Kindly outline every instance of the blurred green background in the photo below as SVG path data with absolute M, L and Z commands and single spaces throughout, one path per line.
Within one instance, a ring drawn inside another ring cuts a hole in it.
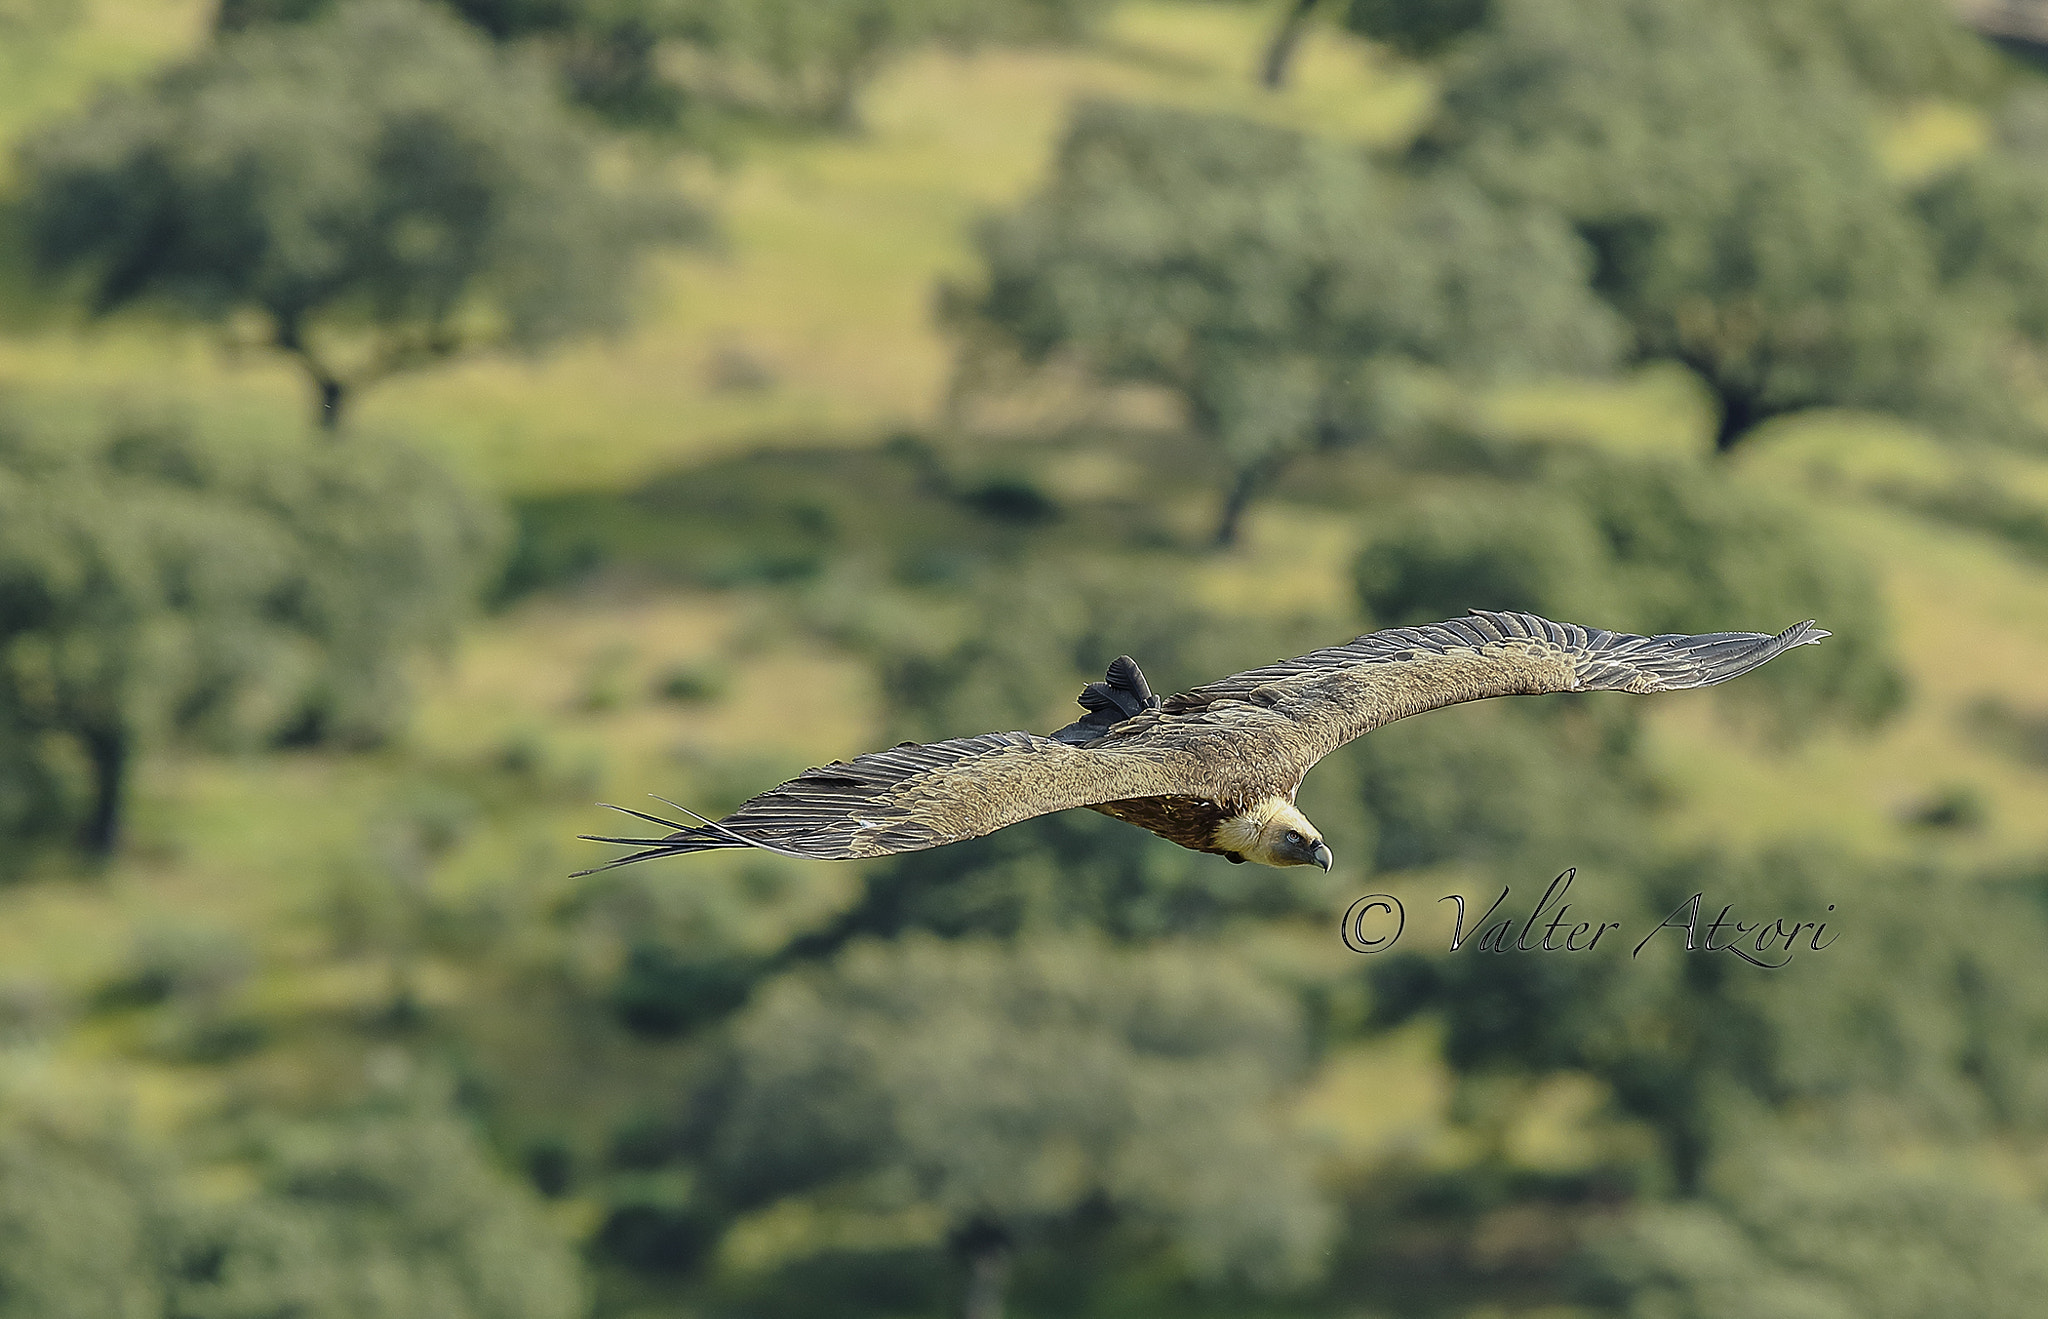
M 206 1319 L 682 1319 L 686 1316 L 2000 1317 L 2039 1314 L 2048 1280 L 2048 86 L 2014 4 L 1995 43 L 1929 0 L 0 0 L 0 1315 Z M 1129 652 L 1164 692 L 1381 626 L 1451 617 L 1476 604 L 1638 632 L 1772 630 L 1814 616 L 1835 636 L 1714 693 L 1482 702 L 1389 727 L 1329 759 L 1301 795 L 1339 857 L 1332 875 L 1232 867 L 1083 811 L 929 853 L 838 866 L 726 852 L 571 878 L 604 857 L 602 799 L 721 811 L 802 768 L 894 741 L 1066 723 L 1078 686 Z M 1449 951 L 1449 893 L 1520 919 L 1568 866 L 1574 917 L 1623 926 L 1592 954 Z M 1771 971 L 1649 931 L 1698 892 L 1706 920 L 1825 921 L 1836 942 Z M 1400 946 L 1361 958 L 1339 939 L 1340 914 L 1373 891 L 1407 904 Z

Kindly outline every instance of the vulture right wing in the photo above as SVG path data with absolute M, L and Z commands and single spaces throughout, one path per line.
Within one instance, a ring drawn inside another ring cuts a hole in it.
M 1296 778 L 1343 743 L 1399 718 L 1456 703 L 1497 696 L 1611 690 L 1645 693 L 1709 686 L 1746 673 L 1794 646 L 1816 643 L 1830 634 L 1807 621 L 1775 635 L 1738 632 L 1648 637 L 1554 622 L 1529 614 L 1474 610 L 1467 618 L 1366 634 L 1349 643 L 1243 672 L 1164 700 L 1166 715 L 1208 712 L 1220 723 L 1232 722 L 1232 703 L 1260 707 L 1288 717 L 1293 729 L 1285 749 Z

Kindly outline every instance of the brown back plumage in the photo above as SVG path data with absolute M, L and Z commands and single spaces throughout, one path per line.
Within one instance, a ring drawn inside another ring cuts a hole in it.
M 1206 802 L 1224 814 L 1273 795 L 1291 798 L 1303 775 L 1337 746 L 1397 718 L 1464 701 L 1503 695 L 1605 690 L 1647 693 L 1712 685 L 1747 672 L 1794 646 L 1815 643 L 1829 634 L 1806 621 L 1778 634 L 1730 633 L 1646 637 L 1552 622 L 1532 615 L 1478 611 L 1463 620 L 1387 630 L 1244 672 L 1163 699 L 1153 696 L 1134 660 L 1120 656 L 1103 682 L 1089 684 L 1079 699 L 1087 714 L 1049 738 L 1015 731 L 898 747 L 813 769 L 751 800 L 722 820 L 688 825 L 628 811 L 675 830 L 660 838 L 598 838 L 641 849 L 608 864 L 724 847 L 749 846 L 807 858 L 847 859 L 923 849 L 972 838 L 1040 814 L 1074 807 L 1116 804 L 1112 814 L 1138 822 L 1207 818 Z M 1186 844 L 1179 824 L 1155 831 Z

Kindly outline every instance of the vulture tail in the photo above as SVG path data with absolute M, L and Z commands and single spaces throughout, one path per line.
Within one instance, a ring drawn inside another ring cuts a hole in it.
M 1128 656 L 1120 656 L 1110 664 L 1104 680 L 1090 683 L 1079 693 L 1078 702 L 1088 713 L 1079 720 L 1051 734 L 1054 740 L 1079 745 L 1092 741 L 1120 723 L 1146 710 L 1159 708 L 1162 700 L 1154 695 L 1136 661 Z

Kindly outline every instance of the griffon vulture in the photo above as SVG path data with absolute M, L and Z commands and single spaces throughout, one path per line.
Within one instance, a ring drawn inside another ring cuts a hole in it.
M 597 868 L 717 848 L 753 847 L 798 859 L 852 859 L 926 849 L 977 837 L 1025 819 L 1082 806 L 1143 827 L 1186 848 L 1271 866 L 1332 865 L 1331 850 L 1293 802 L 1305 773 L 1336 748 L 1393 720 L 1456 703 L 1496 696 L 1610 690 L 1644 693 L 1704 687 L 1744 674 L 1793 647 L 1829 636 L 1809 620 L 1777 634 L 1727 633 L 1646 637 L 1553 622 L 1527 614 L 1475 610 L 1462 620 L 1373 632 L 1351 642 L 1242 672 L 1164 699 L 1154 696 L 1135 661 L 1121 656 L 1078 697 L 1087 714 L 1048 737 L 1024 732 L 992 733 L 925 744 L 910 743 L 806 771 L 715 822 L 677 806 L 700 824 L 689 826 L 626 810 L 674 832 L 655 838 L 584 837 L 641 849 Z

